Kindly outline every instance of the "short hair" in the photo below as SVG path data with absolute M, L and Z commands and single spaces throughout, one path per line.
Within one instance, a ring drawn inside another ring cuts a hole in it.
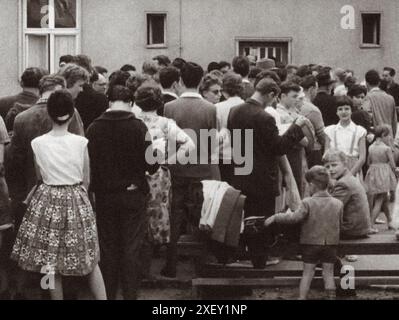
M 172 63 L 171 62 L 169 58 L 170 57 L 168 57 L 164 55 L 159 55 L 155 57 L 154 56 L 153 60 L 157 61 L 159 65 L 167 67 L 168 66 Z
M 390 76 L 393 77 L 396 75 L 396 70 L 394 68 L 390 67 L 384 67 L 383 71 L 384 70 L 385 71 L 389 71 Z
M 222 69 L 226 67 L 227 67 L 231 68 L 231 64 L 229 62 L 225 61 L 220 61 L 219 64 L 219 68 Z
M 66 82 L 67 88 L 70 88 L 74 86 L 76 82 L 81 81 L 88 82 L 90 76 L 87 70 L 82 67 L 78 65 L 72 64 L 68 64 L 63 68 L 59 71 L 58 75 L 59 75 L 65 78 Z
M 281 84 L 280 87 L 281 92 L 280 93 L 280 98 L 282 94 L 288 95 L 287 94 L 293 91 L 297 93 L 301 92 L 301 88 L 298 84 L 291 82 L 285 82 Z
M 341 82 L 345 82 L 347 76 L 345 70 L 340 68 L 339 68 L 335 70 L 334 74 L 338 79 Z
M 177 59 L 176 57 L 172 63 L 172 67 L 173 66 L 180 70 L 181 72 L 181 70 L 186 63 L 187 62 L 183 59 L 178 57 Z
M 357 83 L 357 79 L 355 78 L 356 77 L 348 76 L 345 81 L 344 84 L 347 89 L 349 89 Z
M 305 178 L 308 183 L 312 183 L 316 185 L 320 190 L 325 190 L 328 188 L 330 181 L 330 176 L 326 168 L 322 166 L 314 166 L 305 173 Z
M 338 109 L 339 107 L 346 106 L 350 106 L 353 111 L 354 104 L 353 106 L 353 101 L 350 97 L 346 96 L 336 96 L 335 99 L 336 108 Z
M 367 88 L 364 86 L 358 84 L 354 84 L 356 85 L 351 86 L 348 91 L 347 95 L 351 98 L 353 98 L 363 93 L 365 95 L 367 95 Z
M 133 65 L 129 64 L 127 64 L 123 65 L 120 69 L 121 71 L 125 71 L 127 72 L 132 71 L 136 71 L 136 69 Z
M 297 75 L 292 75 L 289 80 L 289 82 L 291 82 L 295 84 L 300 85 L 301 79 L 302 81 L 301 77 L 300 77 Z
M 142 72 L 145 74 L 149 74 L 147 75 L 153 76 L 159 72 L 158 67 L 155 62 L 156 61 L 148 61 L 144 62 L 142 68 Z
M 187 62 L 183 67 L 181 73 L 181 78 L 184 85 L 188 88 L 196 88 L 200 85 L 202 78 L 204 74 L 204 71 L 201 66 L 193 62 Z
M 262 69 L 258 67 L 251 67 L 249 72 L 248 77 L 250 79 L 256 79 L 257 75 L 262 72 L 263 69 Z
M 276 72 L 279 77 L 281 81 L 281 82 L 285 82 L 287 78 L 288 74 L 288 73 L 287 69 L 283 68 L 278 68 L 278 70 L 276 70 Z
M 127 79 L 126 83 L 126 87 L 128 87 L 131 92 L 132 96 L 134 97 L 135 94 L 139 87 L 143 85 L 145 83 L 151 80 L 151 77 L 148 75 L 143 74 L 136 72 L 135 72 Z
M 277 83 L 271 79 L 267 78 L 263 78 L 265 79 L 260 80 L 255 87 L 256 92 L 261 93 L 259 94 L 265 95 L 270 93 L 274 93 L 276 97 L 280 93 L 280 89 Z
M 366 74 L 365 78 L 367 83 L 372 86 L 377 86 L 380 84 L 381 80 L 380 76 L 378 72 L 379 71 L 373 70 L 369 70 Z
M 97 73 L 101 74 L 105 74 L 108 73 L 108 70 L 105 68 L 101 66 L 95 66 L 94 69 Z
M 208 73 L 208 74 L 216 77 L 220 79 L 220 81 L 222 81 L 224 76 L 224 74 L 219 70 L 212 70 L 212 71 Z
M 308 75 L 312 75 L 312 73 L 311 69 L 309 65 L 302 65 L 298 68 L 297 75 L 302 78 L 308 76 Z
M 223 91 L 232 97 L 235 96 L 240 95 L 243 89 L 242 78 L 239 74 L 231 72 L 227 72 L 223 78 L 223 83 L 222 85 Z
M 329 163 L 327 162 L 337 161 L 337 160 L 345 164 L 346 164 L 347 160 L 345 153 L 337 149 L 328 149 L 324 155 L 322 160 L 324 164 Z
M 75 111 L 74 106 L 74 102 L 71 94 L 67 90 L 63 89 L 64 90 L 58 90 L 51 94 L 47 102 L 47 110 L 49 115 L 53 122 L 59 125 L 62 125 L 68 122 L 73 116 Z
M 222 82 L 220 78 L 216 76 L 211 74 L 207 74 L 203 79 L 201 83 L 199 91 L 202 94 L 210 89 L 213 85 L 217 85 L 222 86 Z
M 298 66 L 297 66 L 293 64 L 288 64 L 288 66 L 287 64 L 285 68 L 288 72 L 288 70 L 293 70 L 291 69 L 298 70 Z
M 56 86 L 61 86 L 63 90 L 64 89 L 66 88 L 66 82 L 64 78 L 58 75 L 47 75 L 42 78 L 39 83 L 39 89 L 40 95 L 41 95 L 46 92 L 54 90 Z
M 378 126 L 377 126 L 374 131 L 375 138 L 379 138 L 384 137 L 390 135 L 391 131 L 391 127 L 389 125 L 385 124 L 382 125 Z
M 133 96 L 130 90 L 125 86 L 120 85 L 117 85 L 110 87 L 108 91 L 108 98 L 110 102 L 121 101 L 127 103 L 133 102 Z
M 107 96 L 110 94 L 111 90 L 112 87 L 115 86 L 119 85 L 120 86 L 126 86 L 127 80 L 129 79 L 130 75 L 130 73 L 126 71 L 117 70 L 110 75 L 109 80 L 109 84 L 108 89 L 106 94 Z
M 74 63 L 75 63 L 80 66 L 86 70 L 90 73 L 92 73 L 93 69 L 92 64 L 90 57 L 86 55 L 80 54 L 75 57 L 75 59 Z
M 262 79 L 266 79 L 267 78 L 271 79 L 279 85 L 281 84 L 281 81 L 279 77 L 276 72 L 269 70 L 262 70 L 256 77 L 256 79 L 254 84 L 255 88 L 256 86 Z
M 234 72 L 240 75 L 244 78 L 247 77 L 250 71 L 250 63 L 247 57 L 242 56 L 238 56 L 233 59 L 232 64 Z
M 70 63 L 74 63 L 75 61 L 75 57 L 71 55 L 64 55 L 59 58 L 59 66 L 62 63 L 68 64 Z
M 215 62 L 211 62 L 211 64 L 210 62 L 207 68 L 207 72 L 209 73 L 214 70 L 220 70 L 220 66 L 219 63 Z
M 313 87 L 316 87 L 317 85 L 317 78 L 312 75 L 307 75 L 301 80 L 300 85 L 304 90 L 308 90 Z
M 49 74 L 46 70 L 39 68 L 34 67 L 32 68 L 27 68 L 23 73 L 21 76 L 21 86 L 23 87 L 30 88 L 34 88 L 38 89 L 40 81 L 43 77 L 44 76 Z
M 89 81 L 91 83 L 93 83 L 99 80 L 99 74 L 98 72 L 94 70 L 91 75 Z
M 136 105 L 140 107 L 143 111 L 147 112 L 150 111 L 154 111 L 160 109 L 163 105 L 162 95 L 161 90 L 157 85 L 147 84 L 140 87 L 135 94 L 135 101 Z
M 168 66 L 168 67 L 161 69 L 159 73 L 159 77 L 161 86 L 165 89 L 170 89 L 174 82 L 179 82 L 180 78 L 180 73 L 178 69 L 172 66 Z

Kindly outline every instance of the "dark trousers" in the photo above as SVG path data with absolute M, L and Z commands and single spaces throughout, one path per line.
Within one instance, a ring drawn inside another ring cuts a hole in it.
M 309 169 L 317 165 L 322 165 L 322 150 L 313 150 L 306 154 L 307 158 L 308 167 Z
M 251 261 L 255 268 L 265 268 L 269 250 L 269 246 L 274 242 L 274 233 L 273 228 L 269 228 L 260 233 L 244 237 L 244 242 L 248 248 Z M 266 192 L 258 196 L 247 196 L 244 208 L 245 212 L 245 218 L 254 216 L 267 218 L 275 214 L 275 196 L 273 192 L 266 193 Z
M 205 178 L 179 177 L 172 177 L 172 201 L 170 219 L 170 227 L 171 237 L 167 252 L 167 262 L 164 270 L 165 274 L 173 276 L 176 274 L 177 258 L 177 245 L 181 232 L 181 226 L 185 218 L 196 229 L 198 229 L 203 202 L 203 187 L 201 182 Z
M 137 299 L 137 294 L 140 283 L 140 252 L 144 239 L 145 234 L 148 227 L 145 209 L 146 201 L 146 197 L 141 191 L 134 191 L 115 194 L 96 194 L 96 200 L 97 220 L 101 257 L 100 266 L 103 276 L 106 288 L 108 299 L 112 300 L 116 299 L 117 292 L 120 281 L 122 285 L 123 296 L 125 300 L 133 300 Z
M 221 179 L 221 181 L 228 183 L 230 185 L 232 185 L 234 176 L 234 165 L 232 164 L 223 164 L 223 160 L 221 160 L 219 164 L 219 168 Z

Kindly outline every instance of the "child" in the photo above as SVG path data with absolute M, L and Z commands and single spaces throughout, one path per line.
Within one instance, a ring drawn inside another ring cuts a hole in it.
M 50 290 L 51 299 L 56 300 L 63 300 L 62 276 L 88 276 L 91 289 L 95 298 L 99 300 L 106 300 L 105 288 L 101 272 L 98 265 L 99 257 L 99 249 L 96 222 L 92 207 L 88 199 L 87 190 L 89 173 L 87 145 L 87 139 L 68 132 L 68 126 L 74 114 L 73 99 L 69 92 L 61 89 L 50 96 L 47 107 L 48 113 L 53 123 L 52 131 L 33 140 L 31 144 L 34 155 L 38 178 L 43 184 L 37 186 L 28 198 L 28 207 L 16 239 L 11 256 L 24 271 L 53 274 L 55 287 Z
M 393 230 L 395 229 L 392 223 L 392 217 L 388 206 L 389 202 L 388 194 L 391 190 L 395 190 L 397 182 L 395 172 L 396 167 L 392 150 L 389 146 L 390 132 L 390 127 L 387 125 L 377 126 L 375 130 L 375 142 L 370 146 L 369 151 L 368 163 L 369 167 L 365 181 L 367 191 L 372 200 L 373 206 L 371 214 L 371 223 L 374 224 L 382 209 L 386 216 L 389 230 Z
M 336 288 L 334 280 L 334 264 L 336 260 L 340 231 L 340 223 L 343 212 L 343 206 L 342 202 L 330 196 L 327 190 L 330 180 L 329 174 L 325 168 L 321 166 L 316 166 L 306 172 L 305 177 L 309 185 L 309 191 L 312 196 L 303 200 L 299 209 L 293 213 L 281 214 L 274 215 L 265 221 L 265 226 L 267 227 L 274 223 L 280 223 L 293 224 L 302 222 L 300 242 L 302 246 L 302 253 L 304 264 L 303 276 L 300 285 L 300 300 L 306 300 L 312 280 L 314 276 L 316 265 L 321 262 L 323 265 L 323 276 L 325 287 L 329 297 L 335 293 Z

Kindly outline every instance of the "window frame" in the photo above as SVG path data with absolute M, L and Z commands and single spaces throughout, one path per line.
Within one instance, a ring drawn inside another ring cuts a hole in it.
M 168 33 L 167 35 L 168 27 L 168 12 L 164 11 L 145 11 L 145 25 L 146 35 L 145 40 L 147 49 L 164 49 L 168 48 Z M 164 17 L 164 43 L 160 44 L 148 44 L 148 39 L 150 35 L 148 34 L 149 30 L 148 29 L 149 19 L 149 15 L 163 15 Z
M 45 36 L 49 36 L 49 51 L 50 55 L 49 60 L 49 72 L 52 73 L 56 72 L 58 65 L 58 61 L 55 61 L 55 36 L 75 36 L 75 56 L 81 52 L 81 33 L 82 11 L 82 0 L 76 0 L 76 28 L 55 28 L 55 0 L 49 0 L 49 28 L 27 28 L 27 0 L 20 0 L 19 3 L 19 48 L 19 75 L 28 67 L 29 57 L 29 44 L 27 39 L 29 35 Z
M 383 12 L 381 11 L 360 11 L 361 30 L 360 37 L 360 48 L 363 49 L 377 49 L 382 48 L 383 38 L 382 25 L 383 27 Z M 380 15 L 380 25 L 379 44 L 374 44 L 364 43 L 364 36 L 363 19 L 363 15 L 367 15 L 368 14 Z
M 246 37 L 238 36 L 233 40 L 235 41 L 236 55 L 240 55 L 240 42 L 278 42 L 287 43 L 288 45 L 288 64 L 292 64 L 292 44 L 293 38 L 291 37 Z

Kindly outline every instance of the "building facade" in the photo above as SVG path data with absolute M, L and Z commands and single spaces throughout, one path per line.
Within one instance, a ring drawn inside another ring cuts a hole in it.
M 237 54 L 255 55 L 259 58 L 272 56 L 284 62 L 297 64 L 322 63 L 335 67 L 352 68 L 360 79 L 368 69 L 389 66 L 399 69 L 395 53 L 399 51 L 399 30 L 396 20 L 399 13 L 399 1 L 393 0 L 173 0 L 0 0 L 0 72 L 0 96 L 18 92 L 18 77 L 26 66 L 41 66 L 55 72 L 60 55 L 83 53 L 91 57 L 94 64 L 103 66 L 111 71 L 119 68 L 127 62 L 139 68 L 143 62 L 159 54 L 165 54 L 172 58 L 180 57 L 198 62 L 205 67 L 211 61 L 230 60 Z

